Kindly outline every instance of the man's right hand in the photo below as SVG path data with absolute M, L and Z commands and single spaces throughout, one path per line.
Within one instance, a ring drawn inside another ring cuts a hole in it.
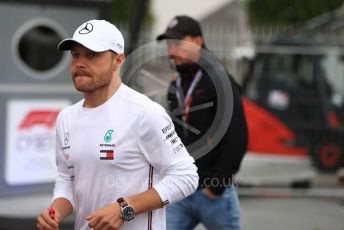
M 49 210 L 45 210 L 47 211 L 43 211 L 37 218 L 37 228 L 40 230 L 55 230 L 59 229 L 59 224 L 61 215 L 56 209 L 55 213 L 54 218 L 51 217 L 49 213 Z

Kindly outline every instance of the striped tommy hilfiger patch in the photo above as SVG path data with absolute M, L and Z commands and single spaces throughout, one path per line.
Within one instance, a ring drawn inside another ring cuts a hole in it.
M 100 150 L 100 160 L 113 160 L 114 158 L 114 151 L 112 150 Z

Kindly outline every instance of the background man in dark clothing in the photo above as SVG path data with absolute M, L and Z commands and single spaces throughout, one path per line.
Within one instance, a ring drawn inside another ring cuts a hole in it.
M 237 192 L 233 182 L 234 176 L 238 171 L 247 146 L 247 130 L 243 107 L 241 101 L 240 88 L 229 74 L 225 76 L 216 76 L 217 71 L 208 63 L 201 63 L 202 56 L 206 49 L 199 23 L 195 20 L 187 16 L 176 16 L 169 24 L 165 32 L 157 37 L 157 41 L 166 39 L 170 58 L 176 71 L 173 81 L 171 82 L 168 96 L 169 108 L 171 112 L 180 111 L 181 115 L 175 117 L 179 122 L 174 122 L 176 131 L 186 146 L 190 145 L 206 134 L 208 142 L 203 145 L 211 145 L 214 137 L 207 132 L 214 120 L 218 106 L 232 106 L 219 103 L 221 98 L 217 98 L 216 89 L 213 83 L 214 78 L 228 77 L 231 83 L 233 100 L 233 114 L 228 128 L 219 142 L 210 152 L 196 160 L 200 178 L 199 187 L 193 195 L 167 208 L 167 229 L 193 229 L 200 221 L 209 229 L 241 229 L 240 218 L 240 207 Z

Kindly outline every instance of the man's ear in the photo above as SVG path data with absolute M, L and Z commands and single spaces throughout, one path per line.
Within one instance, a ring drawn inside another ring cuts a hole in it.
M 204 42 L 203 37 L 201 36 L 197 36 L 193 38 L 195 44 L 197 44 L 197 45 L 202 47 Z
M 114 68 L 115 66 L 115 70 L 119 70 L 117 69 L 121 66 L 125 59 L 125 55 L 123 53 L 121 54 L 117 54 L 115 57 L 115 63 L 116 61 Z

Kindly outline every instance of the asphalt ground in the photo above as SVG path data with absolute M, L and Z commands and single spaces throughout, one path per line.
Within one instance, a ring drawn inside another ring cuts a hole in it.
M 344 230 L 344 184 L 339 183 L 339 179 L 335 174 L 329 173 L 321 173 L 316 176 L 313 182 L 313 186 L 308 189 L 294 189 L 286 187 L 246 187 L 238 188 L 240 198 L 243 230 Z M 205 230 L 206 228 L 201 224 L 196 227 L 196 230 Z
M 315 179 L 312 188 L 306 189 L 295 189 L 279 187 L 239 187 L 238 190 L 240 198 L 242 213 L 242 222 L 243 230 L 287 230 L 291 229 L 300 230 L 344 230 L 344 186 L 338 183 L 336 175 L 332 174 L 319 174 Z M 48 207 L 51 201 L 51 193 L 38 193 L 34 194 L 25 194 L 12 196 L 0 197 L 0 230 L 22 230 L 35 229 L 36 217 L 40 212 Z M 73 229 L 73 219 L 71 218 L 59 229 Z M 195 230 L 204 230 L 205 226 L 199 225 Z

